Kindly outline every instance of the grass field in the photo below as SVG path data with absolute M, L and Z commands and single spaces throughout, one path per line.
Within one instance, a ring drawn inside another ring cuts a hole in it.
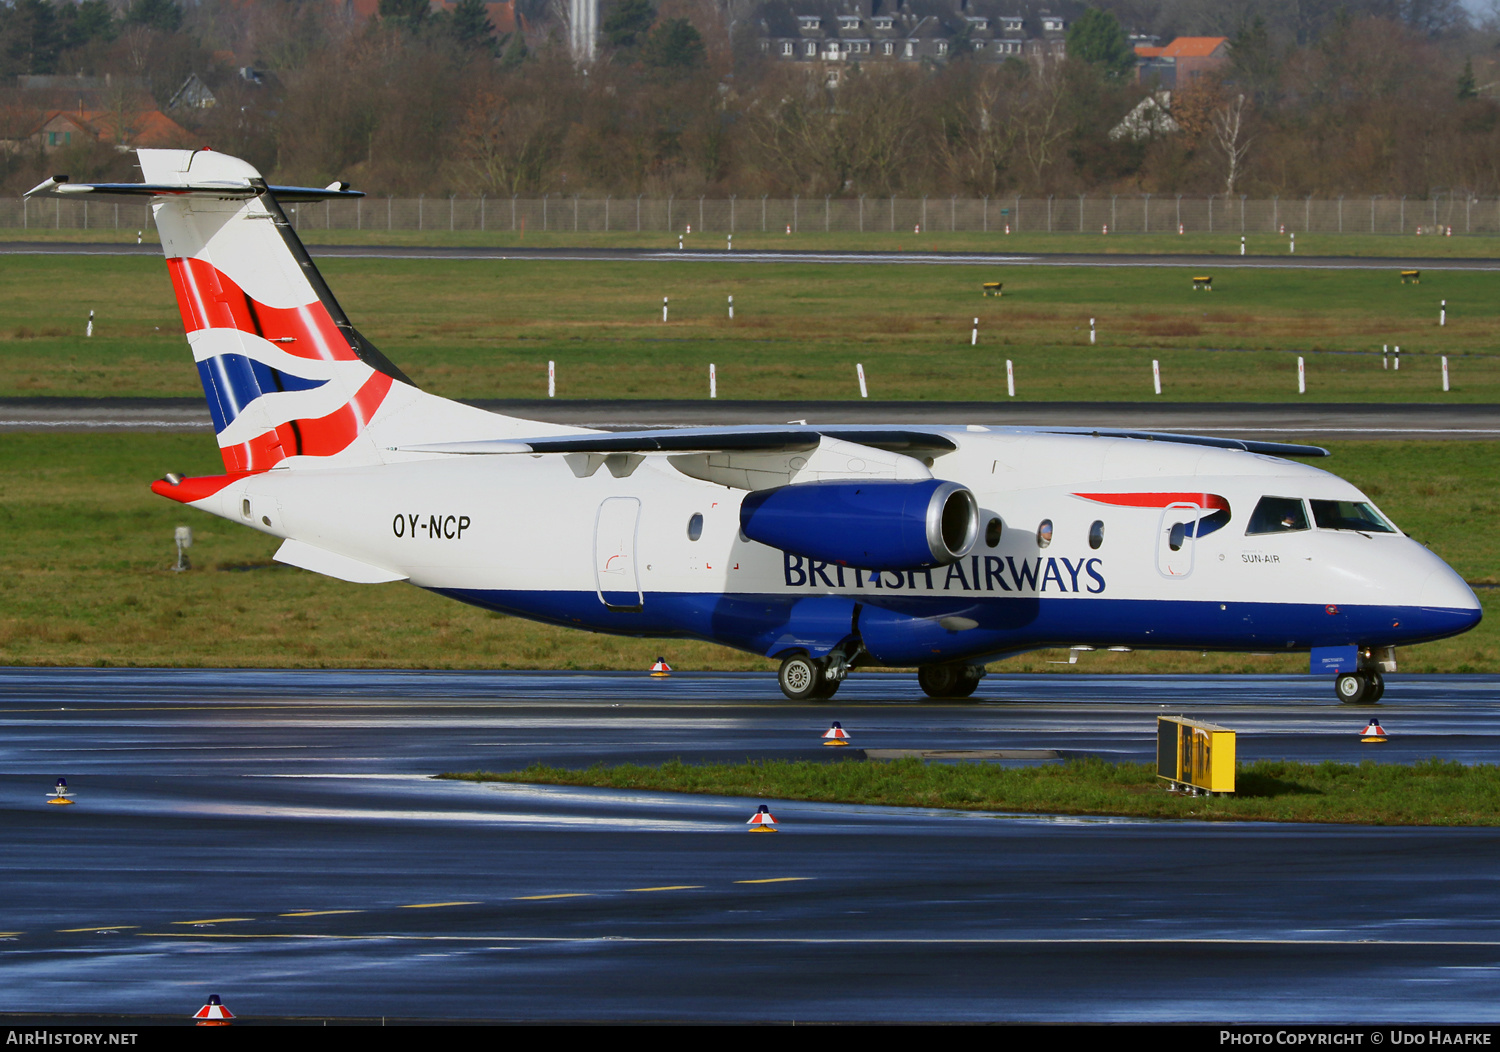
M 804 230 L 789 236 L 780 231 L 738 230 L 734 235 L 735 250 L 857 251 L 1204 255 L 1239 256 L 1239 233 L 1131 233 L 1104 235 L 1094 232 L 1030 232 L 1006 235 L 1001 232 L 932 232 L 918 236 L 906 231 L 830 232 Z M 389 230 L 303 230 L 299 234 L 308 245 L 378 245 L 483 247 L 676 249 L 678 234 L 659 231 L 570 232 L 533 230 L 523 234 L 507 231 Z M 1400 258 L 1494 258 L 1500 255 L 1500 236 L 1479 234 L 1444 237 L 1351 233 L 1298 233 L 1296 257 L 1333 256 Z M 0 228 L 0 240 L 81 243 L 135 243 L 136 228 Z M 1289 256 L 1289 238 L 1270 234 L 1247 234 L 1246 253 L 1252 256 Z M 716 232 L 685 237 L 683 247 L 700 251 L 725 250 L 725 234 Z M 146 243 L 160 244 L 156 230 L 143 230 Z
M 1316 765 L 1266 760 L 1238 766 L 1233 796 L 1195 797 L 1167 792 L 1150 765 L 1083 760 L 1017 769 L 982 763 L 939 764 L 907 759 L 888 762 L 758 762 L 694 765 L 673 762 L 656 767 L 629 765 L 571 770 L 537 766 L 507 773 L 467 772 L 440 776 L 460 780 L 549 784 L 692 793 L 770 799 L 986 811 L 1221 820 L 1463 826 L 1500 826 L 1500 767 L 1433 760 L 1413 765 L 1324 763 Z
M 206 434 L 8 434 L 0 438 L 0 524 L 7 542 L 0 549 L 0 663 L 92 666 L 552 668 L 646 669 L 659 653 L 679 670 L 770 669 L 765 659 L 702 643 L 614 638 L 550 627 L 480 611 L 402 584 L 359 587 L 270 562 L 276 540 L 151 495 L 148 484 L 169 470 L 208 475 L 223 470 L 214 444 Z M 1500 443 L 1344 442 L 1325 465 L 1364 488 L 1399 525 L 1430 546 L 1470 581 L 1500 583 L 1500 545 L 1490 524 L 1500 516 L 1500 496 L 1491 482 L 1500 472 Z M 1306 656 L 1137 652 L 1087 654 L 1076 666 L 1048 664 L 1066 655 L 1042 651 L 996 665 L 1002 671 L 1145 672 L 1303 672 Z M 1400 651 L 1403 671 L 1500 672 L 1500 619 L 1492 617 L 1464 636 Z M 194 528 L 193 571 L 173 574 L 173 528 L 181 523 Z
M 873 399 L 1006 400 L 1004 360 L 1014 360 L 1018 398 L 1025 400 L 1152 400 L 1151 361 L 1161 361 L 1165 401 L 1279 401 L 1296 399 L 1296 357 L 1307 358 L 1309 401 L 1500 401 L 1500 354 L 1493 335 L 1500 320 L 1499 273 L 1428 270 L 1421 286 L 1401 285 L 1395 271 L 1221 270 L 1212 293 L 1192 292 L 1188 267 L 1134 268 L 544 262 L 341 259 L 322 267 L 358 327 L 419 383 L 439 394 L 463 398 L 544 396 L 547 360 L 557 361 L 559 398 L 700 398 L 707 395 L 707 365 L 716 364 L 721 398 L 856 399 L 855 363 L 864 364 Z M 197 396 L 199 389 L 163 264 L 149 258 L 30 256 L 0 269 L 0 397 Z M 1385 343 L 1404 349 L 1400 372 L 1381 368 Z M 980 283 L 1003 279 L 1005 298 L 981 298 Z M 1440 391 L 1441 355 L 1451 359 L 1453 390 Z M 96 311 L 96 336 L 82 337 L 90 308 Z M 671 297 L 670 322 L 661 322 L 661 296 Z M 1438 326 L 1439 301 L 1448 301 L 1448 325 Z M 974 318 L 979 318 L 979 344 L 969 346 Z M 1089 344 L 1089 319 L 1096 319 L 1098 343 Z M 737 318 L 725 315 L 732 294 Z

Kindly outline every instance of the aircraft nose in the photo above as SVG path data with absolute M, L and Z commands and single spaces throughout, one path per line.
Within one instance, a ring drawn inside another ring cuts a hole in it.
M 1445 567 L 1429 574 L 1419 591 L 1417 605 L 1424 608 L 1439 608 L 1449 610 L 1472 610 L 1477 614 L 1480 610 L 1480 604 L 1474 592 L 1460 576 L 1449 568 Z

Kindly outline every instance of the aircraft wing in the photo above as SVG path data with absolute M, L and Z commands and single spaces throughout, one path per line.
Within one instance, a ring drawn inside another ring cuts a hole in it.
M 736 427 L 670 428 L 560 436 L 513 440 L 489 440 L 424 444 L 398 447 L 403 451 L 477 455 L 528 453 L 587 453 L 594 454 L 641 453 L 776 452 L 815 449 L 825 436 L 890 452 L 938 456 L 958 448 L 954 440 L 940 433 L 901 428 L 876 428 L 853 426 L 792 426 L 772 428 L 753 426 Z
M 1243 439 L 1190 435 L 1180 433 L 1100 429 L 1084 429 L 1034 428 L 1039 433 L 1088 435 L 1093 437 L 1118 438 L 1179 443 L 1229 449 L 1282 457 L 1327 457 L 1332 454 L 1326 449 L 1316 446 Z

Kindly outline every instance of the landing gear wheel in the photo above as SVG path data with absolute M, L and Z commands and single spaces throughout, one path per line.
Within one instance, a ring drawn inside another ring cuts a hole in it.
M 826 693 L 828 683 L 821 664 L 802 653 L 787 657 L 782 661 L 778 674 L 778 682 L 781 690 L 788 699 L 795 701 L 817 700 L 832 695 L 831 689 Z
M 1364 673 L 1343 673 L 1336 676 L 1335 689 L 1340 701 L 1346 704 L 1361 704 L 1373 701 L 1370 678 Z
M 918 684 L 928 697 L 945 699 L 970 697 L 976 689 L 979 677 L 966 666 L 960 665 L 931 665 L 918 667 Z
M 836 693 L 842 683 L 842 679 L 835 679 L 829 676 L 825 673 L 822 677 L 822 682 L 820 687 L 813 697 L 816 700 L 827 700 L 832 698 Z
M 1366 699 L 1366 703 L 1377 703 L 1382 699 L 1385 687 L 1385 683 L 1382 672 L 1372 670 L 1369 674 L 1370 684 L 1369 693 Z

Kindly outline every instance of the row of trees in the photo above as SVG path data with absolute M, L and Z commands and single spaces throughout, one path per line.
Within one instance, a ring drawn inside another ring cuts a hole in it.
M 375 193 L 849 194 L 1153 192 L 1274 194 L 1394 193 L 1421 196 L 1437 189 L 1500 195 L 1500 122 L 1493 28 L 1471 26 L 1451 0 L 1308 0 L 1255 6 L 1255 0 L 1126 0 L 1105 10 L 1074 9 L 1067 60 L 988 62 L 959 49 L 944 65 L 844 64 L 834 86 L 820 64 L 783 62 L 761 50 L 754 6 L 741 0 L 617 0 L 602 22 L 603 58 L 586 69 L 575 65 L 541 0 L 522 0 L 523 32 L 499 35 L 476 0 L 435 16 L 425 0 L 381 0 L 379 16 L 364 22 L 327 0 L 202 0 L 187 7 L 170 0 L 10 0 L 0 5 L 0 51 L 6 73 L 110 73 L 146 85 L 141 105 L 164 106 L 190 71 L 214 86 L 217 106 L 171 113 L 207 145 L 244 156 L 278 180 L 315 183 L 343 177 Z M 1138 137 L 1110 133 L 1155 87 L 1137 82 L 1124 25 L 1172 34 L 1211 32 L 1232 16 L 1230 63 L 1171 97 L 1172 123 Z M 29 145 L 0 156 L 0 176 L 11 193 L 51 170 L 72 168 L 75 178 L 125 175 L 130 162 L 108 146 L 75 145 L 65 156 L 42 157 Z M 0 121 L 13 130 L 37 119 L 37 104 L 12 88 L 0 93 Z

